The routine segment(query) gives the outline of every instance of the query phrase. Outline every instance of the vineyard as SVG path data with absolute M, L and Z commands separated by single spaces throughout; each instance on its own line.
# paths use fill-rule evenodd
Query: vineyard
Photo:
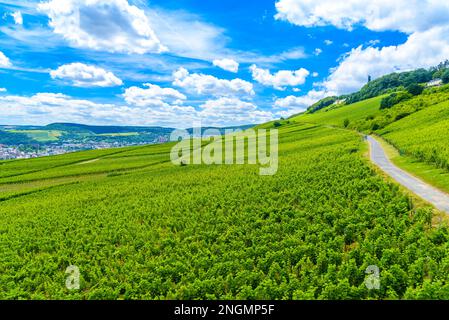
M 423 93 L 387 109 L 381 109 L 381 102 L 384 96 L 380 96 L 352 104 L 341 106 L 332 105 L 315 113 L 296 116 L 289 121 L 303 122 L 340 127 L 361 132 L 366 134 L 373 133 L 380 136 L 397 150 L 392 159 L 395 164 L 449 193 L 449 150 L 448 146 L 449 120 L 449 85 L 436 88 L 425 89 Z
M 257 165 L 214 166 L 198 165 L 176 166 L 169 162 L 170 145 L 165 145 L 80 153 L 56 157 L 2 163 L 0 186 L 0 299 L 319 299 L 448 298 L 449 234 L 445 224 L 433 216 L 431 208 L 415 208 L 409 198 L 378 175 L 363 156 L 366 149 L 364 142 L 355 132 L 292 122 L 280 126 L 279 169 L 275 176 L 260 176 Z M 65 287 L 66 267 L 76 265 L 81 273 L 81 289 L 72 291 Z M 365 284 L 367 266 L 380 268 L 380 290 L 368 290 Z
M 385 138 L 398 148 L 401 153 L 409 155 L 420 161 L 433 164 L 440 168 L 449 170 L 449 101 L 446 101 L 431 107 L 424 109 L 388 126 L 380 132 Z

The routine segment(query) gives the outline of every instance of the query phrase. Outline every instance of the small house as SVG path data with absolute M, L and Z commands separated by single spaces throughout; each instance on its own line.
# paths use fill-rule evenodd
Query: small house
M 426 86 L 429 87 L 434 87 L 441 86 L 443 83 L 442 79 L 435 79 L 433 80 L 429 82 L 428 82 Z

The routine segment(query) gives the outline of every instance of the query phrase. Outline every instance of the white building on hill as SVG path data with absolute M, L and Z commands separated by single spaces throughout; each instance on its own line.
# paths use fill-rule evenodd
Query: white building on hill
M 428 82 L 426 86 L 429 87 L 441 86 L 443 83 L 442 79 L 435 79 L 433 80 L 429 82 Z

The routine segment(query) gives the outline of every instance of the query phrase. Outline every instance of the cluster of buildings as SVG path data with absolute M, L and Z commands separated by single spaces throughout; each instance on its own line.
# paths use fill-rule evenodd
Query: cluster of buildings
M 49 145 L 31 146 L 9 146 L 0 144 L 0 160 L 21 159 L 25 159 L 57 155 L 73 152 L 88 150 L 92 150 L 116 148 L 131 146 L 145 145 L 153 143 L 164 143 L 168 141 L 168 138 L 164 137 L 159 137 L 153 142 L 132 143 L 126 142 L 81 142 L 83 143 L 69 142 L 53 143 Z
M 0 144 L 0 160 L 19 159 L 26 159 L 54 155 L 65 153 L 63 150 L 59 150 L 55 149 L 47 150 L 47 148 L 25 148 L 21 146 L 8 146 Z

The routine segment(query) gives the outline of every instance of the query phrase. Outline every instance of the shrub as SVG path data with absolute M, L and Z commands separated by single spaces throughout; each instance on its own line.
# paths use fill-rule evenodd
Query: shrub
M 448 84 L 449 82 L 449 69 L 448 69 L 443 73 L 442 78 L 442 80 L 444 84 Z
M 393 93 L 386 97 L 382 99 L 380 109 L 386 109 L 390 108 L 399 103 L 406 100 L 410 99 L 412 96 L 410 93 L 406 92 L 396 92 L 398 93 Z
M 410 84 L 406 89 L 411 95 L 415 96 L 419 95 L 423 92 L 424 88 L 424 87 L 418 84 Z

